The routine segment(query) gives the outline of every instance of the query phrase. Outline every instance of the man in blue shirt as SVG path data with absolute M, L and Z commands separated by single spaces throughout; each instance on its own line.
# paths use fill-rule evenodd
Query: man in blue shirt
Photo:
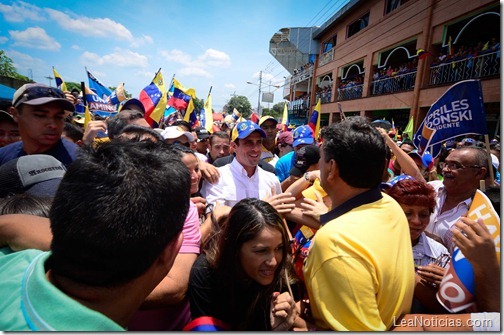
M 31 83 L 24 85 L 15 92 L 10 111 L 18 125 L 21 141 L 12 143 L 4 147 L 0 148 L 0 165 L 21 156 L 33 154 L 46 154 L 52 156 L 61 161 L 67 168 L 76 157 L 78 146 L 71 142 L 61 138 L 64 124 L 64 120 L 68 113 L 75 110 L 73 103 L 66 99 L 64 94 L 61 90 L 39 83 Z
M 286 154 L 280 158 L 277 162 L 275 166 L 276 170 L 276 174 L 281 183 L 289 177 L 289 173 L 292 168 L 295 164 L 296 152 L 303 147 L 314 143 L 314 138 L 312 129 L 308 125 L 304 125 L 296 128 L 293 132 L 293 146 L 294 150 Z M 286 185 L 282 184 L 282 189 L 286 189 L 290 184 Z

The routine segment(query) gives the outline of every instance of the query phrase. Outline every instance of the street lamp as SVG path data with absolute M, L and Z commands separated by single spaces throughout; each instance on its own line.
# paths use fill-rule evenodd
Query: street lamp
M 261 90 L 263 89 L 262 84 L 262 71 L 260 71 L 259 82 L 259 84 L 258 84 L 248 81 L 245 83 L 258 86 L 258 99 L 257 112 L 260 118 L 262 116 L 262 112 L 260 107 L 261 95 Z M 279 88 L 283 86 L 281 85 L 271 85 L 271 80 L 268 86 L 267 84 L 268 89 L 269 88 L 274 87 L 278 89 Z M 269 107 L 269 101 L 268 103 L 268 109 Z

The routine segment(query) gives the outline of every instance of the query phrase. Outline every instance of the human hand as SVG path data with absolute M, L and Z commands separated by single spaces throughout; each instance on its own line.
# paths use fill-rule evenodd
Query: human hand
M 206 205 L 206 199 L 202 197 L 198 196 L 196 197 L 191 197 L 190 199 L 196 206 L 198 210 L 198 214 L 199 216 L 203 215 Z
M 317 199 L 316 201 L 308 198 L 304 198 L 302 203 L 300 205 L 302 208 L 302 212 L 304 215 L 308 215 L 319 221 L 320 221 L 320 215 L 324 214 L 328 212 L 328 207 L 325 205 L 321 196 L 317 191 L 314 191 L 315 194 Z
M 444 276 L 446 269 L 442 267 L 432 263 L 425 266 L 419 266 L 417 269 L 417 274 L 421 277 L 421 282 L 430 286 L 437 288 L 440 284 Z
M 497 260 L 495 243 L 491 234 L 481 218 L 476 221 L 462 216 L 459 221 L 457 221 L 452 229 L 453 235 L 453 241 L 470 263 L 474 266 L 478 267 L 483 267 L 487 264 L 493 263 Z
M 74 95 L 69 91 L 64 91 L 65 97 L 68 100 L 73 104 L 75 105 L 76 103 L 76 99 Z
M 202 174 L 202 177 L 207 181 L 212 184 L 218 182 L 220 175 L 220 174 L 217 168 L 211 164 L 207 162 L 203 162 L 199 161 L 199 167 Z
M 274 192 L 273 191 L 273 195 L 269 197 L 263 199 L 263 201 L 270 203 L 279 213 L 290 213 L 295 207 L 295 197 L 293 197 L 291 192 L 286 192 L 278 194 L 274 194 Z
M 83 143 L 87 145 L 91 144 L 96 137 L 97 135 L 100 131 L 104 133 L 107 131 L 107 127 L 106 122 L 105 122 L 101 120 L 96 120 L 98 121 L 90 121 L 87 125 L 83 135 L 83 140 L 82 138 Z
M 277 331 L 288 331 L 293 325 L 296 318 L 298 314 L 294 301 L 289 292 L 285 292 L 281 294 L 278 292 L 274 292 L 270 308 L 270 322 L 272 330 Z

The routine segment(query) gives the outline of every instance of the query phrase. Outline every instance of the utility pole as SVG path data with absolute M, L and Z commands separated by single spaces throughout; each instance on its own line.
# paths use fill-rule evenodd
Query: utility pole
M 260 109 L 261 90 L 262 82 L 262 70 L 260 71 L 259 82 L 259 88 L 258 103 L 257 112 L 260 118 L 262 115 L 262 113 Z
M 50 76 L 46 76 L 45 78 L 49 80 L 49 86 L 52 86 L 52 81 L 54 78 Z

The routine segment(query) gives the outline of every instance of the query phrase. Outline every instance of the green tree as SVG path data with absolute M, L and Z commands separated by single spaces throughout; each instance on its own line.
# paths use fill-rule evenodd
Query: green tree
M 283 115 L 284 106 L 285 102 L 282 102 L 275 104 L 272 109 L 264 108 L 263 111 L 262 115 L 264 116 L 266 115 L 270 115 L 272 116 L 280 122 Z
M 0 50 L 0 75 L 8 77 L 15 77 L 17 74 L 16 68 L 14 67 L 12 59 L 10 58 L 6 55 L 4 50 Z
M 198 114 L 201 109 L 204 108 L 204 103 L 203 99 L 200 99 L 196 98 L 193 100 L 194 108 Z
M 249 118 L 249 115 L 250 117 L 252 111 L 252 107 L 247 97 L 243 96 L 233 96 L 227 103 L 223 108 L 223 111 L 228 115 L 233 113 L 233 109 L 235 108 L 241 113 L 243 118 Z
M 16 69 L 13 64 L 13 62 L 11 58 L 7 56 L 4 50 L 0 50 L 0 75 L 2 76 L 19 79 L 23 81 L 30 82 L 32 81 L 29 78 L 18 73 Z

